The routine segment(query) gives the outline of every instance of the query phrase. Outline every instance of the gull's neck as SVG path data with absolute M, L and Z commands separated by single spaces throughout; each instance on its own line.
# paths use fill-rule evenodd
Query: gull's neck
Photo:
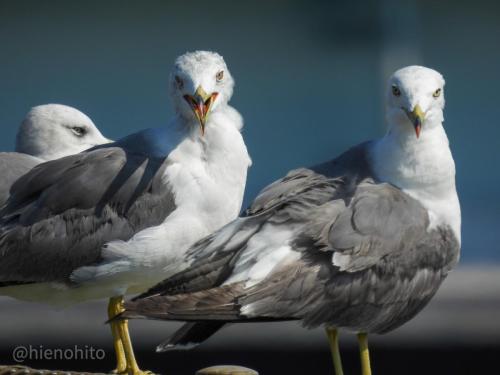
M 211 113 L 205 128 L 205 135 L 201 135 L 199 123 L 180 124 L 187 130 L 187 134 L 168 157 L 172 166 L 166 170 L 168 180 L 178 179 L 191 184 L 188 188 L 181 183 L 182 189 L 175 191 L 177 203 L 196 208 L 198 217 L 207 216 L 206 223 L 210 224 L 210 233 L 238 216 L 240 212 L 248 168 L 251 162 L 247 149 L 240 131 L 242 124 L 242 119 L 238 112 L 232 107 L 226 105 Z M 178 121 L 187 121 L 180 117 Z
M 455 183 L 455 166 L 449 145 L 448 139 L 441 123 L 426 124 L 418 140 L 413 132 L 408 131 L 400 126 L 392 126 L 386 135 L 372 144 L 371 155 L 373 172 L 378 180 L 390 183 L 398 187 L 422 203 L 429 211 L 431 228 L 441 225 L 449 225 L 455 233 L 456 237 L 460 242 L 460 208 Z

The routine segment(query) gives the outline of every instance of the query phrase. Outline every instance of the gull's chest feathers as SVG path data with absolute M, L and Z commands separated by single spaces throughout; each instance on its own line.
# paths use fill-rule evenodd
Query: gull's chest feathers
M 378 180 L 391 183 L 419 201 L 429 211 L 430 229 L 440 225 L 450 225 L 460 243 L 460 207 L 455 185 L 455 166 L 444 129 L 440 127 L 426 133 L 422 133 L 421 139 L 400 139 L 390 133 L 375 143 L 372 148 L 372 159 L 374 172 Z
M 196 211 L 198 219 L 205 220 L 210 229 L 214 230 L 236 217 L 239 213 L 241 207 L 248 168 L 250 164 L 250 159 L 242 137 L 238 129 L 231 124 L 208 122 L 203 138 L 199 133 L 199 128 L 194 128 L 190 133 L 169 156 L 169 165 L 166 170 L 163 179 L 173 192 L 178 210 Z

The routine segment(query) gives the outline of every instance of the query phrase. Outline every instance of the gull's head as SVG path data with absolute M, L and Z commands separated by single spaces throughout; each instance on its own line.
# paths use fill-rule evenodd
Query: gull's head
M 200 127 L 202 136 L 205 131 L 205 126 L 209 117 L 210 113 L 215 111 L 229 101 L 233 93 L 234 81 L 230 73 L 222 56 L 214 52 L 200 51 L 187 53 L 177 58 L 170 79 L 170 90 L 175 109 L 184 119 L 196 121 Z
M 387 89 L 386 106 L 387 120 L 392 130 L 399 130 L 405 132 L 413 132 L 418 139 L 421 133 L 432 127 L 439 126 L 443 120 L 443 111 L 445 103 L 444 96 L 444 88 L 445 82 L 441 74 L 432 69 L 420 66 L 410 66 L 398 70 L 393 74 L 389 80 Z
M 109 139 L 105 138 L 97 128 L 90 118 L 83 113 L 72 107 L 59 104 L 48 104 L 34 107 L 29 111 L 22 123 L 18 131 L 16 141 L 16 151 L 32 155 L 45 160 L 50 160 L 66 156 L 77 153 L 98 145 L 111 142 Z

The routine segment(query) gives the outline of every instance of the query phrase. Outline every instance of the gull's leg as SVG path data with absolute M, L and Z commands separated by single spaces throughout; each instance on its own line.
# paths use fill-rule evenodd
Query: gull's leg
M 148 371 L 144 371 L 140 370 L 136 361 L 129 333 L 128 326 L 128 320 L 121 320 L 117 322 L 117 326 L 119 334 L 125 355 L 126 361 L 126 372 L 129 375 L 151 375 L 152 373 Z M 123 303 L 123 295 L 119 297 L 119 313 L 124 312 Z
M 341 359 L 338 341 L 338 329 L 330 327 L 326 327 L 326 332 L 329 342 L 334 365 L 335 375 L 343 375 L 343 372 Z
M 372 375 L 371 371 L 370 360 L 368 345 L 368 338 L 366 333 L 358 333 L 358 340 L 360 353 L 361 363 L 362 375 Z
M 126 373 L 127 369 L 125 354 L 122 343 L 120 337 L 119 330 L 116 322 L 112 322 L 110 323 L 113 340 L 117 363 L 116 369 L 112 371 L 112 373 L 119 374 Z M 121 306 L 122 297 L 113 297 L 109 299 L 108 310 L 108 318 L 111 319 L 117 315 Z

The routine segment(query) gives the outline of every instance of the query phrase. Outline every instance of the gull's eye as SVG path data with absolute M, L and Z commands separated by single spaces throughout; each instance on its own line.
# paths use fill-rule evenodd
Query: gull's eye
M 84 127 L 76 126 L 71 128 L 72 131 L 76 136 L 81 137 L 85 135 L 86 133 L 86 129 Z
M 401 92 L 399 88 L 395 85 L 393 85 L 392 88 L 392 94 L 397 97 L 399 97 L 401 94 Z
M 219 71 L 216 75 L 216 80 L 217 82 L 221 82 L 223 80 L 224 76 L 224 71 L 220 70 L 222 71 Z
M 175 79 L 176 83 L 179 89 L 182 89 L 183 88 L 184 84 L 183 80 L 178 76 L 176 74 Z
M 440 89 L 442 88 L 438 88 L 435 92 L 434 90 L 433 96 L 434 98 L 438 98 L 440 95 L 442 90 Z

